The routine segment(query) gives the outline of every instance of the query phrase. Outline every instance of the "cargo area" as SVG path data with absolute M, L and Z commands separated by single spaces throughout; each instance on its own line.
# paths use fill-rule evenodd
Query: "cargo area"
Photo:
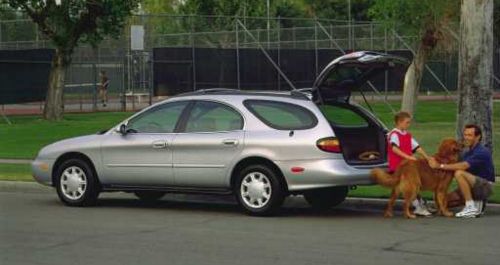
M 378 164 L 386 162 L 386 130 L 381 123 L 371 117 L 359 106 L 346 103 L 336 103 L 338 104 L 329 103 L 331 104 L 318 106 L 328 121 L 340 143 L 342 152 L 347 163 L 351 165 L 365 165 Z

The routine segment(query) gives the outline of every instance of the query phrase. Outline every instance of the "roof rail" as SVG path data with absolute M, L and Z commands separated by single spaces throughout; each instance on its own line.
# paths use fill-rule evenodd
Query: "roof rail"
M 209 89 L 202 89 L 184 93 L 178 94 L 177 96 L 205 95 L 209 94 L 238 95 L 244 94 L 253 95 L 261 95 L 278 96 L 282 96 L 310 100 L 310 99 L 305 92 L 296 90 L 288 91 L 277 91 L 255 90 L 244 90 L 224 88 L 213 88 Z
M 235 89 L 223 88 L 213 88 L 209 89 L 201 89 L 190 92 L 182 93 L 177 96 L 197 95 L 200 95 L 214 93 L 237 93 L 241 93 L 240 90 Z

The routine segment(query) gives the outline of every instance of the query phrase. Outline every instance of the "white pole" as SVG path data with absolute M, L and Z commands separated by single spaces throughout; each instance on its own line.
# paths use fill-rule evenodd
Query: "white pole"
M 267 38 L 268 48 L 270 48 L 270 20 L 269 22 L 270 16 L 270 4 L 269 0 L 266 1 L 267 7 Z
M 349 32 L 348 36 L 349 40 L 348 45 L 349 45 L 349 49 L 352 50 L 352 32 L 351 15 L 351 0 L 348 0 L 348 32 Z

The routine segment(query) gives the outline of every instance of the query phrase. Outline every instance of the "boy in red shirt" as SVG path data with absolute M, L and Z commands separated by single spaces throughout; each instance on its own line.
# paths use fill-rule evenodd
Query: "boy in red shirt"
M 388 133 L 388 154 L 389 172 L 394 172 L 398 165 L 405 159 L 416 161 L 417 159 L 412 155 L 417 152 L 426 159 L 429 160 L 429 157 L 424 150 L 420 147 L 418 143 L 412 136 L 408 129 L 411 123 L 411 115 L 407 112 L 401 111 L 395 115 L 395 123 L 396 127 Z M 426 216 L 430 216 L 432 215 L 425 206 L 420 195 L 412 203 L 415 208 L 414 213 L 417 215 Z

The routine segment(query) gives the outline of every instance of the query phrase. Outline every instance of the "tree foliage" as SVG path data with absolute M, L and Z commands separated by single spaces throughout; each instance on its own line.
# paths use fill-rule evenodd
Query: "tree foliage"
M 7 3 L 13 8 L 21 11 L 25 13 L 36 23 L 43 34 L 52 41 L 55 46 L 70 52 L 77 46 L 79 42 L 86 42 L 95 44 L 102 40 L 106 35 L 117 36 L 121 33 L 126 19 L 137 5 L 140 0 L 62 0 L 60 6 L 56 4 L 55 0 L 1 0 Z
M 326 19 L 343 20 L 348 20 L 349 16 L 349 0 L 302 0 L 305 4 L 307 11 L 308 16 L 322 18 Z M 367 21 L 370 19 L 368 15 L 368 11 L 375 1 L 373 0 L 350 0 L 351 20 L 358 21 Z
M 444 50 L 450 52 L 457 49 L 453 35 L 452 24 L 458 22 L 458 11 L 461 4 L 455 0 L 443 0 L 439 1 L 429 0 L 377 0 L 369 11 L 370 16 L 377 21 L 382 21 L 390 30 L 394 30 L 393 34 L 417 35 L 417 42 L 408 45 L 417 44 L 414 54 L 413 60 L 405 76 L 402 103 L 402 110 L 414 113 L 416 103 L 426 63 L 430 55 L 437 49 Z
M 138 4 L 140 0 L 64 0 L 57 4 L 55 0 L 1 0 L 1 4 L 8 4 L 12 9 L 22 11 L 36 24 L 38 28 L 55 46 L 55 52 L 52 64 L 44 110 L 44 118 L 50 120 L 62 120 L 63 106 L 63 96 L 66 68 L 70 63 L 74 49 L 82 42 L 89 43 L 95 47 L 105 36 L 118 36 L 121 32 L 127 18 Z
M 459 14 L 460 2 L 455 0 L 442 0 L 438 1 L 432 0 L 376 0 L 369 9 L 368 13 L 370 18 L 376 21 L 381 22 L 391 29 L 395 29 L 400 34 L 420 36 L 420 40 L 432 49 L 437 45 L 442 45 L 447 50 L 452 39 L 449 29 L 450 29 L 459 22 Z M 429 36 L 429 32 L 433 33 Z
M 144 12 L 150 14 L 172 14 L 174 13 L 176 8 L 180 1 L 178 0 L 142 0 L 140 4 L 140 9 Z

